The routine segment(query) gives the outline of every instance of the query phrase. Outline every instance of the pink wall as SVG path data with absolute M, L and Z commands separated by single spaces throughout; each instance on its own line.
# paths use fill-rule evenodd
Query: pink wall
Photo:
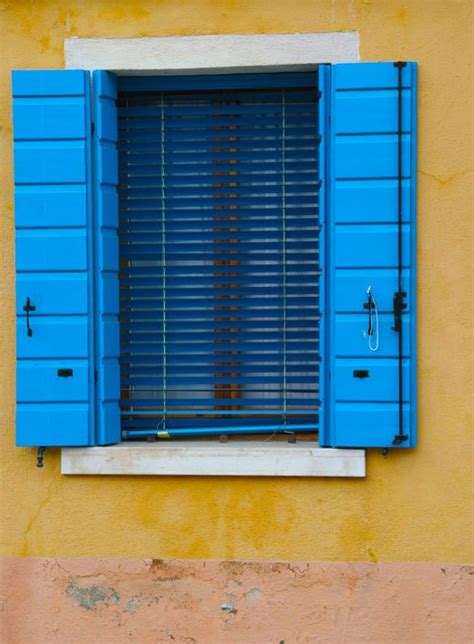
M 193 642 L 209 644 L 227 642 L 289 643 L 298 641 L 439 642 L 473 642 L 473 630 L 471 604 L 474 567 L 431 563 L 315 563 L 176 560 L 157 560 L 10 558 L 3 562 L 4 617 L 1 641 L 5 643 L 80 642 Z

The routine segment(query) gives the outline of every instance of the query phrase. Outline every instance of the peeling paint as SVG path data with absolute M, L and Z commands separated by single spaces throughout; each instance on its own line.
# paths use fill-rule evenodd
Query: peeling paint
M 322 642 L 470 642 L 474 617 L 471 608 L 474 567 L 437 562 L 429 563 L 350 563 L 314 562 L 303 565 L 298 562 L 272 562 L 168 561 L 164 563 L 169 575 L 181 578 L 158 596 L 154 577 L 149 574 L 150 561 L 117 559 L 54 559 L 14 558 L 4 561 L 3 572 L 5 592 L 0 601 L 4 608 L 2 642 L 37 642 L 39 632 L 42 642 L 124 642 L 129 640 L 146 644 L 166 641 L 234 644 L 238 643 L 313 642 L 315 637 Z M 230 592 L 229 588 L 238 571 L 241 586 Z
M 72 601 L 88 611 L 96 608 L 98 603 L 102 603 L 106 604 L 106 600 L 107 596 L 104 590 L 95 585 L 79 587 L 75 581 L 71 581 L 65 592 L 72 600 Z
M 235 614 L 238 612 L 235 606 L 232 602 L 227 602 L 221 605 L 221 610 L 229 614 Z
M 142 602 L 142 593 L 139 593 L 139 594 L 131 597 L 127 602 L 126 606 L 126 610 L 130 613 L 135 613 L 137 609 L 141 606 Z

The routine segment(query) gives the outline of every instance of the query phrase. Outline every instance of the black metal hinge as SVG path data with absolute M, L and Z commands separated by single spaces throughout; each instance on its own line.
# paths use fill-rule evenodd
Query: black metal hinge
M 403 300 L 407 294 L 405 291 L 396 291 L 393 296 L 393 305 L 394 325 L 391 329 L 399 333 L 401 327 L 402 311 L 408 306 Z
M 407 440 L 408 440 L 408 435 L 406 434 L 396 434 L 392 442 L 393 445 L 398 445 Z

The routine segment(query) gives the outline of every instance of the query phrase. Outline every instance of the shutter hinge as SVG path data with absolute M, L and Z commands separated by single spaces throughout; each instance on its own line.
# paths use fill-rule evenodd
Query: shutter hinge
M 408 435 L 406 434 L 396 434 L 392 442 L 393 445 L 398 445 L 407 440 L 408 440 Z
M 396 68 L 402 67 L 406 67 L 407 63 L 406 61 L 398 61 L 393 63 Z

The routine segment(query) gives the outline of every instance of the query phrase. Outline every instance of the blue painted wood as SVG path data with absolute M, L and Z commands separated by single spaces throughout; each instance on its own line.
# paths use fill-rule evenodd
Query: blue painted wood
M 53 273 L 43 272 L 35 273 L 29 272 L 17 274 L 16 291 L 16 307 L 18 316 L 25 317 L 23 307 L 27 297 L 31 298 L 41 315 L 87 315 L 88 307 L 87 274 L 81 271 L 76 273 Z
M 336 392 L 343 392 L 345 401 L 394 402 L 398 401 L 398 360 L 394 358 L 380 358 L 376 360 L 369 358 L 357 357 L 359 358 L 336 358 L 335 385 Z M 410 394 L 410 363 L 407 358 L 404 362 L 404 401 L 408 402 Z M 362 378 L 354 376 L 354 372 L 361 371 L 368 371 L 368 377 Z
M 17 229 L 26 228 L 57 227 L 61 228 L 72 227 L 85 227 L 87 222 L 87 193 L 85 184 L 71 185 L 35 185 L 15 185 L 15 221 Z
M 324 430 L 319 434 L 322 446 L 343 447 L 393 447 L 393 440 L 398 431 L 398 335 L 393 329 L 393 294 L 397 290 L 398 148 L 398 71 L 392 63 L 364 63 L 327 66 L 321 88 L 331 106 L 331 124 L 326 123 L 326 165 L 328 189 L 325 202 L 327 247 L 326 304 L 327 320 L 325 359 L 330 378 Z M 403 68 L 402 87 L 402 147 L 403 267 L 402 282 L 407 294 L 407 306 L 403 314 L 404 392 L 404 421 L 408 439 L 401 447 L 416 446 L 416 394 L 415 263 L 416 244 L 415 229 L 416 147 L 416 63 L 409 63 Z M 368 327 L 367 290 L 369 286 L 378 305 L 380 338 L 378 351 L 369 350 L 366 332 Z M 368 370 L 369 378 L 354 378 L 353 370 Z
M 396 89 L 398 86 L 398 72 L 391 62 L 385 63 L 376 63 L 371 63 L 341 64 L 333 66 L 332 77 L 332 89 L 337 92 L 342 91 L 361 90 L 376 89 L 374 90 Z M 416 90 L 416 63 L 408 63 L 404 70 L 402 80 L 402 89 Z
M 86 135 L 86 129 L 88 125 L 84 108 L 83 97 L 55 97 L 49 98 L 43 97 L 25 98 L 20 102 L 16 101 L 13 110 L 13 117 L 17 125 L 15 135 L 16 141 L 27 140 L 37 141 L 42 140 L 52 141 L 56 140 L 73 139 L 84 140 Z
M 346 134 L 350 135 L 370 133 L 388 134 L 398 130 L 398 93 L 396 89 L 387 90 L 375 89 L 377 90 L 342 92 L 336 92 L 335 105 L 334 131 L 336 135 Z M 403 125 L 409 128 L 411 120 L 411 95 L 410 90 L 403 90 L 402 95 L 402 105 L 404 120 Z
M 35 311 L 30 317 L 30 323 L 33 333 L 31 337 L 27 336 L 26 316 L 17 317 L 17 360 L 35 358 L 89 358 L 88 329 L 88 320 L 86 316 L 75 316 L 65 315 L 61 316 L 37 315 Z
M 89 403 L 66 402 L 64 403 L 18 403 L 16 416 L 17 428 L 16 445 L 22 447 L 37 446 L 38 442 L 43 446 L 86 446 L 90 444 L 89 429 Z
M 398 402 L 375 402 L 371 401 L 355 402 L 342 402 L 338 401 L 335 406 L 334 431 L 332 438 L 336 446 L 353 447 L 376 447 L 380 448 L 393 447 L 393 437 L 398 433 L 398 421 L 399 417 Z M 410 405 L 404 404 L 404 421 L 405 427 L 412 429 L 410 425 Z M 407 447 L 415 447 L 411 441 L 408 445 L 402 444 Z
M 45 71 L 39 70 L 15 70 L 12 74 L 12 93 L 14 98 L 27 97 L 33 98 L 42 97 L 57 97 L 61 98 L 75 96 L 83 98 L 89 91 L 89 74 L 81 70 L 49 70 Z
M 17 446 L 40 446 L 89 445 L 93 443 L 94 377 L 92 299 L 91 206 L 90 197 L 91 169 L 89 73 L 80 71 L 13 71 L 14 154 L 17 292 L 17 417 L 16 434 Z M 28 335 L 26 313 L 23 308 L 28 297 L 35 308 L 29 315 L 29 324 L 33 334 Z M 58 375 L 58 369 L 73 369 L 73 376 L 66 378 Z
M 381 357 L 396 357 L 398 353 L 398 338 L 392 330 L 393 320 L 393 313 L 379 313 L 379 323 L 380 345 L 378 352 L 371 352 L 368 347 L 368 341 L 364 334 L 368 328 L 367 315 L 361 312 L 356 314 L 335 314 L 335 348 L 336 356 L 344 357 L 359 356 L 372 357 L 374 361 Z M 404 355 L 409 356 L 409 315 L 403 315 L 404 333 Z
M 357 181 L 337 181 L 334 187 L 334 208 L 333 215 L 336 223 L 358 223 L 362 222 L 379 223 L 396 223 L 398 214 L 397 209 L 397 194 L 398 188 L 397 181 L 393 179 L 385 179 L 367 180 L 361 179 Z M 409 222 L 411 215 L 411 197 L 412 189 L 409 179 L 404 179 L 402 188 L 403 222 Z
M 69 229 L 40 229 L 32 228 L 24 230 L 17 229 L 16 242 L 16 266 L 17 272 L 49 271 L 86 271 L 88 262 L 87 241 L 87 228 Z
M 88 367 L 87 360 L 72 359 L 68 360 L 48 360 L 37 360 L 19 361 L 17 369 L 17 399 L 19 403 L 60 402 L 88 402 Z M 72 369 L 72 376 L 58 376 L 58 369 Z
M 392 178 L 397 175 L 397 158 L 393 151 L 397 149 L 397 134 L 378 134 L 374 133 L 354 136 L 336 136 L 333 141 L 335 161 L 335 179 L 379 179 Z M 404 135 L 403 146 L 403 178 L 408 177 L 410 172 L 410 149 L 411 141 L 408 135 Z
M 335 254 L 334 261 L 337 268 L 395 268 L 397 264 L 397 240 L 398 230 L 395 224 L 383 224 L 377 225 L 361 223 L 358 225 L 336 226 L 335 235 Z M 404 267 L 408 267 L 410 263 L 410 227 L 405 224 L 402 233 L 404 247 L 403 262 Z
M 14 151 L 14 159 L 16 171 L 15 176 L 16 185 L 25 184 L 85 184 L 89 151 L 85 140 L 42 141 L 23 141 L 15 142 Z
M 119 210 L 117 190 L 118 179 L 117 132 L 117 79 L 114 74 L 97 70 L 93 75 L 93 104 L 95 124 L 94 137 L 95 177 L 95 190 L 94 199 L 96 216 L 95 227 L 95 250 L 97 265 L 95 280 L 96 299 L 95 306 L 96 328 L 96 342 L 95 353 L 97 368 L 96 437 L 97 444 L 112 444 L 120 441 L 120 412 L 119 408 L 120 388 L 120 375 L 119 358 L 120 350 L 118 314 L 119 310 L 118 255 L 118 214 Z
M 361 311 L 361 306 L 367 302 L 366 290 L 371 285 L 373 296 L 376 301 L 379 312 L 388 313 L 393 312 L 393 294 L 397 287 L 397 271 L 393 268 L 386 269 L 380 268 L 338 268 L 335 272 L 336 285 L 334 306 L 337 313 L 348 313 Z M 402 283 L 408 295 L 406 301 L 407 307 L 406 311 L 410 310 L 411 305 L 409 283 L 409 272 L 405 270 L 402 276 Z

